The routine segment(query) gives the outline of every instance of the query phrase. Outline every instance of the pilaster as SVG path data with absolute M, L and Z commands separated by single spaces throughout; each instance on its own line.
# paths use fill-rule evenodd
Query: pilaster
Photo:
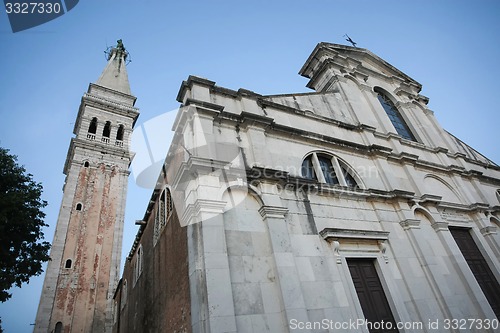
M 308 321 L 308 315 L 303 295 L 297 268 L 295 262 L 288 230 L 285 219 L 288 209 L 280 206 L 263 205 L 258 211 L 267 225 L 270 237 L 273 256 L 276 266 L 278 284 L 281 292 L 283 304 L 283 309 L 287 324 L 293 319 L 300 321 Z M 310 332 L 310 330 L 301 330 L 304 332 Z

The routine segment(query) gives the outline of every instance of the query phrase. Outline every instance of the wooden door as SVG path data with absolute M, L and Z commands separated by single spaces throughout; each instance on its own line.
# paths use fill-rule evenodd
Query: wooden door
M 500 317 L 500 285 L 477 246 L 470 233 L 469 229 L 463 228 L 450 227 L 449 229 L 478 283 L 498 319 Z
M 368 321 L 374 324 L 369 330 L 373 333 L 384 332 L 398 332 L 394 318 L 374 265 L 374 259 L 359 259 L 347 259 L 348 266 L 350 271 L 362 310 L 365 317 Z M 377 329 L 376 325 L 383 322 L 385 323 L 392 322 L 392 329 L 383 328 Z

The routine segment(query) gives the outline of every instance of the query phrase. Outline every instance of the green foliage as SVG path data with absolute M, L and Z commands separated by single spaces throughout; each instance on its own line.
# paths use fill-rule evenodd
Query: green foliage
M 30 277 L 42 274 L 42 263 L 49 260 L 48 252 L 50 247 L 49 242 L 38 242 L 44 238 L 42 228 L 46 225 L 43 220 L 45 216 L 41 209 L 48 204 L 41 199 L 42 185 L 33 181 L 31 174 L 27 173 L 24 167 L 17 164 L 17 157 L 9 154 L 8 150 L 0 147 L 0 302 L 4 302 L 12 296 L 7 291 L 14 285 L 21 288 L 22 283 L 29 282 Z

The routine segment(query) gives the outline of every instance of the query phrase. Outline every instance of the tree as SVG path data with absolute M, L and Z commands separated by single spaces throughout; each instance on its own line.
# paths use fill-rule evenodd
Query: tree
M 45 237 L 41 229 L 46 226 L 43 220 L 45 216 L 41 209 L 47 205 L 47 202 L 41 199 L 42 185 L 34 181 L 31 174 L 27 173 L 24 167 L 17 164 L 17 157 L 9 154 L 9 150 L 0 147 L 0 302 L 4 302 L 12 296 L 8 291 L 13 285 L 21 287 L 22 283 L 29 282 L 30 277 L 43 273 L 42 264 L 49 260 L 50 243 L 41 241 Z

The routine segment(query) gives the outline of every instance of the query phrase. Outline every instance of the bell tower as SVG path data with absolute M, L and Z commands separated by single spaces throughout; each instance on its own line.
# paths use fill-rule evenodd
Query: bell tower
M 91 83 L 87 91 L 82 98 L 74 128 L 75 137 L 71 139 L 64 170 L 66 178 L 63 190 L 63 197 L 51 251 L 51 260 L 48 264 L 35 324 L 34 332 L 112 332 L 112 298 L 119 279 L 125 207 L 129 168 L 133 155 L 129 149 L 129 139 L 139 112 L 134 106 L 136 99 L 131 94 L 126 67 L 126 63 L 128 54 L 120 39 L 116 46 L 112 48 L 108 54 L 108 63 L 96 83 Z

